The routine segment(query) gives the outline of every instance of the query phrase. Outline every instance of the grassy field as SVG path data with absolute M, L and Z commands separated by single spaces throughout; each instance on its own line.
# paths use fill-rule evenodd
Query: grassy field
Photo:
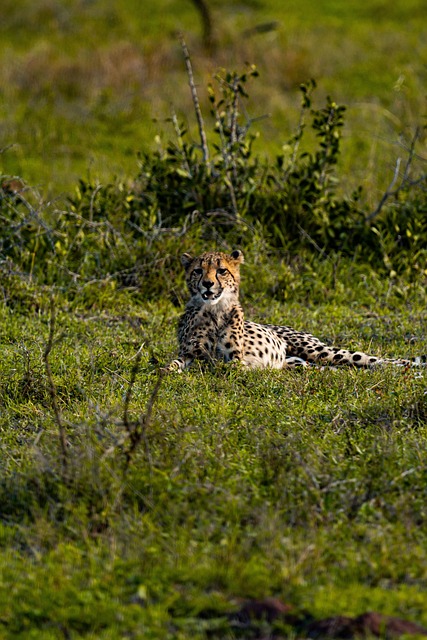
M 0 633 L 3 638 L 225 638 L 294 637 L 297 627 L 279 622 L 257 622 L 240 626 L 233 617 L 243 599 L 275 596 L 292 605 L 300 620 L 375 610 L 427 625 L 426 452 L 427 401 L 424 372 L 391 369 L 371 371 L 340 370 L 246 371 L 219 366 L 165 377 L 154 399 L 158 362 L 165 363 L 177 352 L 174 325 L 179 311 L 165 296 L 154 302 L 141 302 L 135 293 L 110 287 L 107 282 L 89 283 L 74 295 L 55 293 L 55 323 L 52 328 L 48 292 L 30 283 L 15 291 L 10 281 L 5 290 L 6 302 L 1 308 L 1 416 Z M 290 279 L 287 304 L 264 295 L 278 274 L 249 251 L 243 277 L 243 301 L 251 319 L 290 323 L 332 342 L 389 356 L 426 353 L 426 295 L 422 285 L 386 282 L 368 270 L 345 261 L 318 263 L 318 271 Z M 66 466 L 61 453 L 60 431 L 67 437 Z M 182 278 L 172 285 L 177 296 L 184 296 Z M 131 447 L 133 429 L 140 435 Z
M 367 224 L 365 219 L 392 180 L 398 155 L 403 158 L 400 179 L 405 173 L 406 145 L 425 114 L 425 4 L 421 2 L 289 1 L 211 2 L 217 47 L 210 56 L 202 45 L 200 23 L 191 2 L 43 0 L 17 3 L 5 0 L 0 11 L 0 142 L 1 176 L 19 176 L 31 187 L 19 193 L 9 181 L 0 189 L 0 639 L 277 640 L 314 637 L 311 625 L 330 616 L 358 616 L 370 610 L 427 626 L 427 371 L 388 367 L 368 371 L 323 369 L 248 371 L 220 364 L 194 367 L 180 375 L 161 375 L 159 369 L 177 354 L 176 324 L 187 297 L 179 254 L 234 246 L 243 249 L 242 300 L 248 319 L 294 326 L 334 344 L 389 357 L 427 354 L 426 211 L 424 132 L 420 134 L 404 185 Z M 215 136 L 205 87 L 219 67 L 242 68 L 246 61 L 257 64 L 261 77 L 248 83 L 248 118 L 272 115 L 253 124 L 261 132 L 252 155 L 243 139 L 236 145 L 221 144 L 210 167 L 166 119 L 173 107 L 197 140 L 197 127 L 176 30 L 182 30 L 190 48 L 212 153 Z M 348 106 L 341 148 L 341 120 L 328 121 L 336 106 L 313 112 L 318 128 L 306 124 L 307 142 L 315 151 L 290 159 L 280 151 L 299 124 L 301 95 L 299 84 L 312 77 L 317 80 L 313 109 L 321 109 L 327 94 Z M 248 619 L 243 604 L 273 597 L 290 606 L 286 615 Z M 365 188 L 362 201 L 341 196 L 360 184 Z M 229 209 L 222 217 L 208 217 L 212 205 Z M 381 627 L 375 637 L 398 637 Z

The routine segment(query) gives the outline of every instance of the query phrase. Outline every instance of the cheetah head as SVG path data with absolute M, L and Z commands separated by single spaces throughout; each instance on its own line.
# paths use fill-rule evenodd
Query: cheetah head
M 239 250 L 234 250 L 230 255 L 219 252 L 208 252 L 194 258 L 190 255 L 186 253 L 181 257 L 181 261 L 185 269 L 186 275 L 186 281 L 191 295 L 201 300 L 203 304 L 213 305 L 218 303 L 221 299 L 228 298 L 238 295 L 240 279 L 240 265 L 244 260 L 243 253 Z

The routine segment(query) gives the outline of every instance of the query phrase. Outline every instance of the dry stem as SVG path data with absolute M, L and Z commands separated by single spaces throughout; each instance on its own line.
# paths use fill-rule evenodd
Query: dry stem
M 50 306 L 49 334 L 43 357 L 49 386 L 49 392 L 55 417 L 55 421 L 58 427 L 61 456 L 62 473 L 65 478 L 68 468 L 67 443 L 66 431 L 59 408 L 56 389 L 53 379 L 50 363 L 50 355 L 53 346 L 55 327 L 55 306 L 53 297 L 52 296 Z

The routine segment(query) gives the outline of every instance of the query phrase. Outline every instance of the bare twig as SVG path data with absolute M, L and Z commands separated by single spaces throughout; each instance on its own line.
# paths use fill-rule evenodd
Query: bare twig
M 236 183 L 238 174 L 237 170 L 235 154 L 236 150 L 235 145 L 237 141 L 238 113 L 238 100 L 239 96 L 238 89 L 238 80 L 236 74 L 233 79 L 232 89 L 233 93 L 233 102 L 231 111 L 230 130 L 230 156 L 234 179 Z M 234 196 L 233 205 L 235 208 L 235 212 L 237 217 L 237 203 L 235 203 L 235 195 Z
M 139 369 L 142 356 L 142 351 L 140 348 L 134 357 L 135 357 L 135 361 L 131 372 L 131 376 L 128 387 L 126 393 L 124 407 L 123 419 L 123 423 L 128 433 L 129 437 L 131 437 L 132 430 L 132 426 L 129 420 L 129 408 L 130 402 L 132 397 L 133 389 Z
M 216 107 L 215 110 L 215 115 L 221 142 L 221 151 L 227 176 L 226 184 L 229 190 L 233 211 L 234 219 L 238 219 L 238 213 L 237 200 L 233 182 L 233 178 L 231 170 L 233 168 L 231 164 L 231 156 L 228 145 L 221 117 Z
M 44 353 L 44 361 L 49 387 L 49 392 L 55 417 L 55 420 L 58 427 L 61 456 L 61 462 L 63 477 L 66 478 L 68 466 L 67 447 L 67 442 L 66 431 L 59 408 L 56 389 L 53 379 L 50 363 L 50 355 L 53 346 L 55 329 L 55 306 L 53 296 L 51 297 L 50 310 L 49 334 Z
M 402 183 L 405 183 L 409 181 L 409 175 L 412 165 L 414 157 L 418 157 L 415 151 L 415 146 L 421 134 L 419 126 L 417 127 L 413 136 L 410 143 L 409 148 L 407 148 L 402 145 L 408 153 L 408 157 L 405 166 L 402 179 Z
M 233 102 L 231 114 L 230 130 L 230 134 L 231 144 L 237 143 L 237 130 L 238 108 L 238 80 L 236 75 L 234 75 L 232 87 L 233 97 Z
M 124 450 L 125 460 L 125 472 L 131 464 L 134 452 L 140 443 L 144 441 L 146 448 L 147 458 L 150 459 L 148 445 L 146 438 L 146 432 L 150 422 L 154 405 L 164 377 L 165 373 L 160 370 L 157 379 L 147 404 L 145 412 L 137 421 L 130 421 L 129 416 L 129 407 L 132 396 L 134 386 L 139 369 L 142 354 L 142 350 L 139 350 L 136 356 L 134 365 L 132 369 L 131 376 L 126 394 L 124 408 L 123 421 L 129 440 L 129 446 Z
M 54 232 L 47 224 L 26 198 L 22 195 L 29 190 L 19 178 L 12 178 L 14 179 L 5 180 L 0 186 L 0 199 L 5 195 L 9 197 L 13 210 L 18 213 L 17 205 L 21 204 L 26 208 L 30 215 L 29 217 L 18 216 L 22 219 L 17 224 L 11 227 L 15 233 L 26 227 L 31 219 L 35 219 L 36 222 L 44 231 L 53 250 L 55 246 L 54 237 Z M 39 205 L 40 209 L 49 205 L 51 203 L 42 203 L 40 200 Z
M 206 135 L 204 127 L 204 123 L 199 102 L 192 68 L 191 59 L 183 36 L 181 33 L 180 38 L 181 46 L 183 51 L 192 97 L 194 107 L 198 124 L 204 163 L 209 164 L 209 152 Z
M 310 244 L 312 244 L 314 247 L 319 253 L 322 258 L 325 253 L 325 247 L 321 248 L 312 237 L 308 234 L 306 230 L 298 224 L 297 225 L 298 229 L 302 236 L 308 240 Z M 325 256 L 328 258 L 329 260 L 329 256 Z
M 396 162 L 394 173 L 392 180 L 389 186 L 383 195 L 377 207 L 366 219 L 367 222 L 371 222 L 380 212 L 385 203 L 389 197 L 397 193 L 397 191 L 393 191 L 395 185 L 398 179 L 401 161 L 401 158 L 399 157 Z
M 125 471 L 131 463 L 134 452 L 141 441 L 144 441 L 146 448 L 147 457 L 150 458 L 149 453 L 148 444 L 146 438 L 146 433 L 151 419 L 153 408 L 165 374 L 163 371 L 159 371 L 158 377 L 149 399 L 145 413 L 140 417 L 139 421 L 134 424 L 133 428 L 129 431 L 130 445 L 125 453 L 125 458 L 126 462 L 125 467 Z
M 392 180 L 389 186 L 383 195 L 377 207 L 366 219 L 367 222 L 370 222 L 378 216 L 389 197 L 394 197 L 407 186 L 414 186 L 426 180 L 426 174 L 415 180 L 410 180 L 409 177 L 412 167 L 414 159 L 416 156 L 415 147 L 420 135 L 420 129 L 417 127 L 410 143 L 409 148 L 405 148 L 408 154 L 404 169 L 403 174 L 400 180 L 400 184 L 395 188 L 397 182 L 399 177 L 400 166 L 402 161 L 400 157 L 397 160 Z

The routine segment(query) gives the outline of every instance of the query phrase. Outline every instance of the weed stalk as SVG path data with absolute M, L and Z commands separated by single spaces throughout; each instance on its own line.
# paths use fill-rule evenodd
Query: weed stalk
M 160 370 L 146 407 L 145 413 L 140 416 L 138 420 L 132 421 L 129 417 L 129 408 L 137 375 L 139 371 L 141 358 L 141 351 L 139 351 L 135 360 L 125 398 L 123 417 L 123 423 L 128 435 L 129 440 L 129 444 L 124 453 L 125 457 L 125 461 L 124 474 L 131 464 L 135 452 L 140 443 L 144 440 L 147 447 L 146 434 L 151 419 L 153 408 L 165 374 Z
M 207 138 L 204 126 L 204 123 L 199 101 L 192 68 L 191 60 L 186 43 L 182 34 L 180 37 L 181 46 L 183 51 L 186 67 L 194 107 L 198 124 L 201 145 L 203 156 L 203 160 L 206 166 L 209 164 L 209 150 L 207 142 Z
M 65 425 L 64 425 L 58 403 L 56 388 L 53 379 L 50 363 L 50 355 L 53 347 L 55 330 L 55 305 L 53 295 L 50 302 L 49 334 L 48 339 L 43 356 L 49 388 L 49 392 L 56 423 L 58 427 L 62 474 L 64 480 L 66 479 L 68 470 L 67 441 L 67 437 Z

